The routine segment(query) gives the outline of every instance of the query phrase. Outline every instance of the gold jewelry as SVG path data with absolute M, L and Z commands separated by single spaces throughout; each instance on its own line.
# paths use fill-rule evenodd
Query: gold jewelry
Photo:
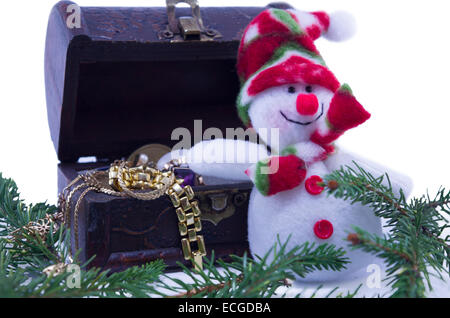
M 202 257 L 207 255 L 203 236 L 198 234 L 201 230 L 202 226 L 200 217 L 201 213 L 198 202 L 194 198 L 195 194 L 191 186 L 182 187 L 183 179 L 176 180 L 173 169 L 161 171 L 145 165 L 131 168 L 129 163 L 125 161 L 115 161 L 108 171 L 94 171 L 81 175 L 71 182 L 62 192 L 59 206 L 67 227 L 70 228 L 70 213 L 71 201 L 75 193 L 84 189 L 77 201 L 73 212 L 74 220 L 75 250 L 78 250 L 78 216 L 81 201 L 91 190 L 121 197 L 130 197 L 141 200 L 154 200 L 165 194 L 169 196 L 175 208 L 179 222 L 179 231 L 182 238 L 181 242 L 184 258 L 191 261 L 196 269 L 201 270 L 203 266 Z M 196 243 L 198 249 L 193 251 L 190 243 Z M 67 192 L 72 187 L 72 191 Z
M 66 270 L 68 266 L 68 264 L 63 263 L 60 263 L 46 267 L 43 271 L 43 273 L 47 275 L 47 277 L 56 276 L 58 276 L 66 272 Z
M 181 186 L 183 180 L 180 180 L 173 184 L 167 192 L 175 208 L 179 223 L 179 231 L 181 236 L 183 237 L 181 241 L 183 253 L 186 260 L 191 260 L 195 268 L 200 270 L 203 268 L 202 257 L 207 255 L 203 236 L 198 234 L 202 229 L 202 225 L 200 217 L 201 215 L 201 211 L 197 200 L 193 200 L 195 195 L 192 187 L 188 185 L 183 188 Z M 197 243 L 197 250 L 193 251 L 190 243 Z
M 54 214 L 46 214 L 45 217 L 36 221 L 31 221 L 26 225 L 11 232 L 10 235 L 15 242 L 20 242 L 26 239 L 24 234 L 30 235 L 40 239 L 43 242 L 45 242 L 51 229 L 54 235 L 59 229 L 60 225 L 63 219 L 63 215 L 60 213 L 56 213 Z

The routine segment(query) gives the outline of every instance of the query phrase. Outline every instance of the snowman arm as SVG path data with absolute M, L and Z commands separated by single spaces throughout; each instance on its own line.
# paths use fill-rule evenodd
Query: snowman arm
M 245 172 L 250 178 L 260 193 L 264 196 L 271 196 L 284 191 L 290 190 L 298 186 L 306 178 L 306 166 L 305 161 L 293 154 L 282 156 L 273 156 L 268 159 L 259 161 L 258 163 L 253 165 L 248 169 Z
M 241 140 L 221 139 L 215 139 L 213 140 L 201 141 L 188 150 L 176 150 L 162 157 L 158 163 L 158 168 L 162 168 L 169 160 L 180 158 L 181 156 L 185 157 L 186 162 L 193 171 L 201 175 L 239 181 L 249 181 L 249 177 L 244 173 L 248 168 L 257 162 L 268 157 L 269 154 L 265 146 Z
M 413 187 L 413 183 L 410 177 L 397 172 L 385 167 L 359 155 L 354 154 L 346 150 L 341 149 L 337 149 L 336 153 L 330 156 L 325 162 L 326 165 L 330 171 L 334 171 L 344 166 L 348 166 L 357 170 L 356 164 L 375 177 L 378 177 L 384 174 L 388 174 L 394 194 L 399 194 L 401 188 L 407 198 L 410 195 Z M 384 185 L 388 185 L 387 180 L 384 180 Z
M 327 153 L 325 149 L 321 146 L 315 143 L 311 142 L 301 142 L 294 145 L 286 147 L 281 153 L 282 156 L 294 155 L 299 158 L 303 160 L 306 164 L 310 164 L 327 158 Z

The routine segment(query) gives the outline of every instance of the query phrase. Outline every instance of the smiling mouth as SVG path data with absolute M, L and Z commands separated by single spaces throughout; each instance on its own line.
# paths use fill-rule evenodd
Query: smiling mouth
M 280 114 L 288 121 L 295 124 L 305 126 L 309 125 L 315 122 L 316 121 L 323 115 L 324 111 L 324 106 L 322 102 L 321 107 L 321 113 L 313 120 L 309 122 L 302 122 L 293 120 L 289 118 L 280 110 Z

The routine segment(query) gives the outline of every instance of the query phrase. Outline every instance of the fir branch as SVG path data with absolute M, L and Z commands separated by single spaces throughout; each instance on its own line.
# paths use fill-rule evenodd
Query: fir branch
M 435 269 L 441 279 L 443 273 L 449 273 L 446 267 L 450 262 L 449 238 L 442 238 L 443 230 L 449 227 L 448 222 L 440 212 L 448 213 L 450 194 L 441 188 L 435 198 L 431 200 L 429 196 L 414 198 L 407 202 L 402 189 L 398 195 L 394 195 L 388 174 L 376 178 L 354 163 L 357 168 L 343 167 L 326 177 L 326 184 L 328 193 L 337 197 L 367 206 L 372 208 L 376 216 L 386 218 L 387 226 L 390 230 L 388 237 L 382 238 L 374 236 L 356 227 L 356 233 L 350 234 L 347 239 L 351 242 L 354 248 L 358 248 L 383 258 L 388 266 L 388 279 L 394 291 L 391 297 L 425 297 L 425 280 L 431 290 L 429 267 Z M 443 227 L 440 223 L 444 223 Z
M 408 214 L 407 210 L 402 207 L 400 203 L 384 192 L 381 191 L 368 184 L 364 184 L 364 187 L 368 190 L 366 191 L 372 192 L 383 199 L 384 201 L 393 206 L 396 210 L 400 212 L 401 214 L 406 215 Z
M 262 258 L 250 259 L 246 254 L 242 257 L 232 256 L 232 262 L 228 263 L 221 260 L 216 261 L 221 270 L 219 271 L 214 263 L 214 255 L 204 263 L 205 270 L 198 272 L 181 265 L 185 274 L 189 276 L 194 282 L 190 284 L 167 276 L 169 283 L 163 283 L 159 286 L 176 296 L 171 296 L 167 293 L 160 293 L 161 296 L 168 297 L 231 297 L 236 298 L 273 297 L 278 288 L 287 284 L 287 279 L 295 279 L 294 273 L 303 277 L 312 271 L 326 269 L 339 271 L 344 268 L 348 261 L 344 256 L 345 252 L 332 245 L 323 244 L 317 247 L 313 244 L 306 243 L 288 251 L 288 242 L 282 243 L 278 240 L 272 249 Z
M 404 216 L 409 215 L 405 207 L 406 203 L 406 198 L 401 190 L 398 198 L 393 192 L 388 175 L 382 175 L 376 178 L 355 163 L 353 164 L 357 167 L 357 171 L 350 166 L 342 167 L 325 177 L 325 183 L 330 193 L 337 198 L 341 198 L 345 200 L 352 200 L 353 203 L 358 202 L 364 205 L 370 206 L 379 217 L 384 217 L 393 213 L 398 213 Z
M 351 242 L 354 247 L 359 248 L 363 250 L 386 260 L 388 266 L 387 273 L 391 275 L 388 285 L 391 285 L 395 291 L 391 297 L 412 297 L 416 298 L 425 296 L 425 289 L 421 275 L 421 266 L 419 261 L 417 255 L 411 256 L 405 251 L 406 247 L 400 244 L 393 243 L 391 240 L 378 237 L 358 228 L 355 228 L 356 232 L 348 235 L 347 240 Z
M 384 240 L 358 229 L 358 233 L 350 234 L 348 239 L 352 242 L 353 245 L 375 255 L 385 259 L 388 265 L 387 274 L 388 272 L 388 285 L 392 285 L 394 292 L 390 297 L 399 298 L 421 298 L 425 297 L 425 287 L 422 275 L 425 268 L 414 252 L 413 258 L 401 251 L 402 247 L 391 246 L 393 243 L 385 239 Z
M 192 278 L 194 284 L 188 284 L 180 280 L 172 279 L 170 286 L 162 282 L 161 275 L 165 267 L 161 261 L 151 263 L 142 267 L 134 267 L 119 273 L 110 274 L 99 269 L 83 270 L 86 264 L 81 265 L 80 288 L 67 288 L 67 280 L 71 278 L 71 273 L 66 272 L 48 277 L 42 271 L 50 265 L 58 264 L 65 268 L 64 262 L 69 261 L 70 232 L 62 226 L 56 231 L 50 230 L 44 238 L 23 229 L 31 222 L 35 222 L 56 211 L 55 207 L 44 204 L 26 206 L 19 196 L 16 184 L 10 179 L 4 179 L 0 174 L 0 220 L 2 224 L 4 237 L 0 238 L 0 297 L 137 297 L 160 296 L 164 294 L 154 288 L 153 283 L 160 287 L 165 287 L 170 290 L 182 292 L 181 297 L 270 297 L 274 295 L 277 288 L 286 285 L 286 280 L 294 278 L 294 273 L 303 276 L 314 270 L 328 269 L 339 270 L 345 267 L 347 260 L 342 249 L 337 249 L 333 246 L 308 244 L 286 251 L 287 242 L 276 247 L 272 256 L 269 252 L 264 258 L 255 260 L 249 258 L 233 256 L 233 261 L 229 264 L 219 260 L 216 264 L 222 268 L 221 273 L 212 259 L 205 264 L 206 272 L 199 272 L 183 267 L 184 271 Z M 11 232 L 20 233 L 20 239 L 14 240 L 9 237 Z
M 37 263 L 45 264 L 59 262 L 63 261 L 60 256 L 68 254 L 63 250 L 63 244 L 57 244 L 65 239 L 64 234 L 64 229 L 61 227 L 55 231 L 52 225 L 48 234 L 44 239 L 34 233 L 25 230 L 31 223 L 43 220 L 47 216 L 54 215 L 57 211 L 57 207 L 43 203 L 26 205 L 19 195 L 16 183 L 11 179 L 4 178 L 0 172 L 0 237 L 7 243 L 3 249 L 8 249 L 11 254 L 11 262 L 8 264 L 13 267 L 28 265 L 33 268 Z
M 67 283 L 75 279 L 73 272 L 66 272 L 60 275 L 47 277 L 43 274 L 29 281 L 29 277 L 24 270 L 20 269 L 6 271 L 0 269 L 0 297 L 52 298 L 71 297 L 71 298 L 90 297 L 149 297 L 154 294 L 154 289 L 152 284 L 157 281 L 164 270 L 165 266 L 162 261 L 156 261 L 141 267 L 133 267 L 121 272 L 109 275 L 108 271 L 100 272 L 99 268 L 80 272 L 80 286 L 71 286 Z
M 344 250 L 326 244 L 318 246 L 309 243 L 287 250 L 288 242 L 282 243 L 278 240 L 273 249 L 263 257 L 252 259 L 245 255 L 241 257 L 233 256 L 230 264 L 220 260 L 214 262 L 214 255 L 204 263 L 205 271 L 196 271 L 182 266 L 184 273 L 191 278 L 192 283 L 162 275 L 164 268 L 162 261 L 112 274 L 97 269 L 83 270 L 85 264 L 81 265 L 80 288 L 68 288 L 67 281 L 71 276 L 66 272 L 48 277 L 42 273 L 47 266 L 66 262 L 70 259 L 68 248 L 70 241 L 70 232 L 62 227 L 56 230 L 51 229 L 44 238 L 22 229 L 56 212 L 56 207 L 47 204 L 25 205 L 19 196 L 17 187 L 13 180 L 3 178 L 0 173 L 0 297 L 147 297 L 151 296 L 178 297 L 273 297 L 279 287 L 284 286 L 297 275 L 303 277 L 316 270 L 341 270 L 348 261 L 344 256 Z M 407 201 L 403 193 L 394 194 L 387 175 L 375 178 L 358 166 L 356 170 L 347 167 L 334 172 L 325 179 L 328 192 L 336 197 L 357 202 L 372 208 L 377 216 L 386 218 L 390 232 L 387 237 L 379 238 L 360 229 L 347 237 L 354 247 L 383 258 L 387 265 L 387 279 L 393 290 L 392 297 L 425 297 L 426 283 L 431 290 L 429 267 L 437 271 L 440 278 L 449 271 L 444 264 L 450 265 L 450 237 L 442 237 L 442 232 L 450 226 L 443 214 L 449 215 L 450 192 L 442 188 L 432 200 L 428 195 Z M 354 297 L 356 292 L 338 295 L 338 297 Z M 11 232 L 20 233 L 18 240 L 10 236 Z
M 35 222 L 43 218 L 48 214 L 52 214 L 56 213 L 57 209 L 55 206 L 42 203 L 26 205 L 19 195 L 16 183 L 11 179 L 4 178 L 1 172 L 0 174 L 0 237 L 5 237 L 15 230 L 19 230 L 31 222 Z
M 352 298 L 356 297 L 357 294 L 363 285 L 364 284 L 360 284 L 353 292 L 347 291 L 346 295 L 341 292 L 339 292 L 336 296 L 336 298 Z M 327 297 L 331 296 L 330 295 L 330 292 L 329 295 Z
M 391 242 L 388 240 L 380 238 L 376 236 L 370 236 L 370 234 L 358 228 L 354 228 L 358 233 L 352 233 L 347 236 L 347 240 L 354 246 L 358 246 L 359 245 L 363 246 L 366 251 L 376 255 L 380 255 L 387 257 L 398 257 L 402 259 L 407 262 L 412 262 L 412 259 L 405 253 L 401 251 L 401 247 L 397 246 L 390 246 Z M 398 262 L 402 261 L 399 258 L 397 261 Z
M 74 264 L 80 266 L 80 288 L 67 288 L 67 280 L 71 277 L 71 273 L 66 272 L 60 275 L 47 277 L 43 272 L 48 266 L 71 261 L 69 254 L 70 238 L 70 232 L 61 225 L 56 232 L 51 228 L 44 238 L 29 232 L 23 229 L 32 222 L 36 222 L 42 219 L 47 215 L 52 215 L 57 211 L 56 207 L 45 204 L 25 205 L 20 198 L 16 184 L 13 180 L 4 178 L 0 175 L 0 297 L 123 297 L 127 296 L 142 297 L 147 297 L 154 294 L 151 284 L 159 279 L 165 267 L 162 261 L 154 262 L 141 267 L 133 267 L 119 273 L 110 274 L 99 269 L 83 270 L 87 264 L 77 264 L 77 255 L 74 255 Z M 10 236 L 11 231 L 20 234 L 16 237 Z
M 450 215 L 449 204 L 450 206 L 450 191 L 446 191 L 445 189 L 441 187 L 436 195 L 434 199 L 430 199 L 429 195 L 427 195 L 427 201 L 429 201 L 425 204 L 425 208 L 433 208 L 431 209 L 441 208 L 443 212 L 444 212 Z

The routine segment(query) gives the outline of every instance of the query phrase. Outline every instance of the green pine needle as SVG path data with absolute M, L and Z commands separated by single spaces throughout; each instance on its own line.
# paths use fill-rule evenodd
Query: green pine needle
M 449 215 L 450 192 L 442 188 L 432 200 L 428 195 L 418 198 L 413 198 L 408 203 L 402 190 L 398 195 L 393 192 L 388 175 L 377 177 L 373 176 L 354 163 L 357 169 L 349 167 L 343 167 L 326 177 L 327 190 L 330 195 L 364 205 L 372 208 L 376 216 L 386 218 L 389 235 L 383 238 L 375 236 L 355 227 L 355 233 L 348 235 L 348 240 L 352 243 L 353 247 L 382 258 L 387 265 L 388 283 L 393 289 L 392 297 L 425 297 L 426 285 L 431 291 L 430 268 L 438 273 L 439 278 L 443 279 L 443 274 L 448 275 L 450 260 L 450 237 L 443 238 L 443 231 L 449 227 L 448 221 L 443 214 Z
M 185 274 L 190 277 L 193 282 L 189 283 L 167 276 L 168 282 L 161 283 L 160 287 L 168 292 L 160 293 L 161 296 L 187 297 L 240 298 L 265 298 L 274 296 L 278 288 L 286 285 L 288 279 L 295 279 L 294 273 L 304 278 L 311 271 L 327 269 L 338 271 L 345 268 L 348 261 L 342 248 L 337 249 L 334 245 L 323 244 L 317 247 L 313 244 L 306 243 L 290 250 L 287 249 L 289 239 L 284 243 L 278 241 L 271 250 L 262 257 L 254 259 L 250 258 L 246 254 L 242 257 L 232 256 L 232 260 L 229 264 L 221 260 L 214 261 L 214 255 L 204 263 L 204 271 L 195 271 L 180 264 Z M 216 266 L 220 267 L 219 271 Z
M 324 270 L 342 271 L 348 262 L 344 251 L 328 244 L 318 245 L 307 243 L 288 250 L 288 242 L 276 242 L 271 251 L 261 257 L 251 258 L 246 253 L 243 257 L 232 256 L 230 262 L 215 260 L 214 255 L 204 261 L 204 271 L 196 271 L 180 264 L 185 275 L 189 276 L 190 282 L 185 281 L 163 274 L 166 267 L 162 260 L 138 267 L 133 267 L 119 273 L 111 273 L 97 269 L 86 270 L 86 264 L 80 264 L 79 288 L 70 288 L 67 282 L 74 278 L 71 271 L 49 277 L 42 271 L 50 265 L 72 262 L 69 255 L 70 233 L 64 227 L 50 232 L 44 240 L 23 231 L 18 241 L 12 238 L 10 233 L 21 229 L 32 221 L 37 221 L 56 212 L 56 207 L 45 203 L 26 205 L 20 198 L 17 187 L 13 180 L 4 178 L 0 172 L 0 297 L 261 297 L 286 296 L 276 294 L 280 287 L 286 286 L 297 276 L 304 277 L 313 271 Z M 329 195 L 371 207 L 376 216 L 386 218 L 389 234 L 385 237 L 377 237 L 356 227 L 347 239 L 353 247 L 382 258 L 387 266 L 387 284 L 392 287 L 391 297 L 426 297 L 426 289 L 432 290 L 430 276 L 435 275 L 442 279 L 449 275 L 450 253 L 450 237 L 443 237 L 443 231 L 450 227 L 447 219 L 450 214 L 450 192 L 442 188 L 433 198 L 428 195 L 408 201 L 402 191 L 398 194 L 393 192 L 388 176 L 374 177 L 356 165 L 356 170 L 345 166 L 325 178 Z M 326 297 L 355 297 L 360 288 L 343 295 L 336 286 Z M 76 254 L 73 263 L 77 264 Z M 311 297 L 316 297 L 316 291 Z

